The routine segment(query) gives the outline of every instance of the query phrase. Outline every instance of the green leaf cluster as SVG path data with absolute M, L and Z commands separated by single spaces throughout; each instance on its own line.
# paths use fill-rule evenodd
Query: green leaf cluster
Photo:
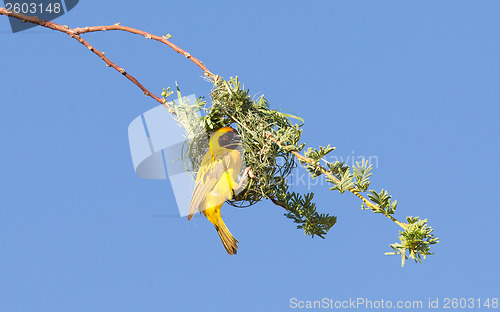
M 370 194 L 368 194 L 369 199 L 374 203 L 377 204 L 380 209 L 371 209 L 376 213 L 382 213 L 388 215 L 394 214 L 396 210 L 397 206 L 397 200 L 391 203 L 391 198 L 393 197 L 389 195 L 387 190 L 382 189 L 380 193 L 378 193 L 373 190 L 369 190 Z
M 315 203 L 312 202 L 314 194 L 310 193 L 302 195 L 294 192 L 289 192 L 285 186 L 286 192 L 275 193 L 275 197 L 271 198 L 275 204 L 283 207 L 287 210 L 286 217 L 294 221 L 297 225 L 297 229 L 303 229 L 304 233 L 313 237 L 316 235 L 323 238 L 335 224 L 337 220 L 336 216 L 331 216 L 327 214 L 321 214 L 317 212 Z
M 386 255 L 401 255 L 402 259 L 402 266 L 404 266 L 406 260 L 410 258 L 416 262 L 422 262 L 422 259 L 425 259 L 427 255 L 433 255 L 430 251 L 430 246 L 439 242 L 439 238 L 435 237 L 433 233 L 433 229 L 427 225 L 428 220 L 426 219 L 421 220 L 419 217 L 407 217 L 408 224 L 405 231 L 400 231 L 399 234 L 400 243 L 396 243 L 389 245 L 395 252 L 387 252 Z
M 367 190 L 370 185 L 370 182 L 369 177 L 373 174 L 371 173 L 372 167 L 371 163 L 368 167 L 368 160 L 364 159 L 363 158 L 361 165 L 357 161 L 355 167 L 353 167 L 355 182 L 355 186 L 359 191 L 364 192 Z
M 323 174 L 320 164 L 320 160 L 322 159 L 336 148 L 329 145 L 326 147 L 319 146 L 319 149 L 309 148 L 304 152 L 304 156 L 308 158 L 313 161 L 313 163 L 303 162 L 302 163 L 313 179 Z
M 327 177 L 326 181 L 335 185 L 329 189 L 331 190 L 337 190 L 342 194 L 347 191 L 354 187 L 354 183 L 353 179 L 354 175 L 350 172 L 350 168 L 348 166 L 346 169 L 340 172 L 339 171 L 338 177 L 339 176 L 337 180 L 329 177 Z

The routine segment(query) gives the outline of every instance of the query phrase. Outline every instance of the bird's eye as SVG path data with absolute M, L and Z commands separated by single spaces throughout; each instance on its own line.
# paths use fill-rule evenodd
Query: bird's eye
M 223 138 L 224 141 L 227 141 L 228 139 L 227 135 L 226 137 L 225 135 Z

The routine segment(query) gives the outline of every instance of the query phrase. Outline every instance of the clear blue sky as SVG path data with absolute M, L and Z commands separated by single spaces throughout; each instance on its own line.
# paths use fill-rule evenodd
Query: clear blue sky
M 264 93 L 274 108 L 285 109 L 305 118 L 303 141 L 312 146 L 333 144 L 337 156 L 376 156 L 379 162 L 372 179 L 373 189 L 387 188 L 399 203 L 396 217 L 417 216 L 428 218 L 441 242 L 423 265 L 410 262 L 402 269 L 399 257 L 383 255 L 397 239 L 398 227 L 383 216 L 360 210 L 360 201 L 351 194 L 340 195 L 319 185 L 309 187 L 316 195 L 318 210 L 338 215 L 338 222 L 324 240 L 306 236 L 283 216 L 284 210 L 266 201 L 247 209 L 223 208 L 224 219 L 240 243 L 238 256 L 227 256 L 210 222 L 200 217 L 190 220 L 173 216 L 178 211 L 168 181 L 141 179 L 133 172 L 126 129 L 132 120 L 157 104 L 68 35 L 39 28 L 11 35 L 7 18 L 0 16 L 0 133 L 2 169 L 0 199 L 0 311 L 293 311 L 289 299 L 306 300 L 365 298 L 372 300 L 423 300 L 425 308 L 429 298 L 482 298 L 500 297 L 498 180 L 500 68 L 499 1 L 418 1 L 319 1 L 198 1 L 162 1 L 126 2 L 83 1 L 55 22 L 74 27 L 119 23 L 159 34 L 173 34 L 172 41 L 199 58 L 215 73 L 227 78 L 238 75 L 252 93 Z M 185 94 L 208 95 L 211 85 L 203 80 L 199 68 L 165 46 L 124 32 L 85 34 L 85 38 L 157 94 L 177 81 Z M 295 189 L 307 192 L 305 185 Z

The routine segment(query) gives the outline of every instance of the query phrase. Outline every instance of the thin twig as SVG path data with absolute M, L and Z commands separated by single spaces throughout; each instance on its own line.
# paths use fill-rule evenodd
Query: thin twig
M 275 197 L 269 197 L 269 198 L 274 204 L 283 208 L 288 211 L 290 211 L 290 208 L 277 200 Z
M 134 28 L 122 26 L 118 24 L 105 26 L 98 26 L 79 28 L 69 28 L 68 26 L 46 21 L 34 16 L 29 16 L 19 13 L 12 12 L 0 7 L 0 15 L 4 15 L 16 18 L 24 22 L 28 22 L 68 34 L 70 37 L 75 39 L 102 59 L 106 64 L 106 66 L 114 68 L 142 90 L 146 96 L 150 96 L 158 102 L 168 108 L 168 106 L 165 101 L 150 91 L 145 87 L 134 77 L 126 72 L 124 68 L 118 66 L 108 58 L 105 56 L 104 52 L 100 51 L 93 46 L 79 35 L 90 32 L 113 30 L 120 30 L 144 36 L 147 39 L 152 39 L 163 43 L 167 45 L 175 51 L 183 55 L 192 61 L 204 71 L 205 75 L 215 81 L 215 75 L 212 74 L 201 61 L 195 58 L 190 54 L 172 43 L 166 39 L 167 37 L 162 37 L 145 32 Z
M 194 57 L 189 53 L 169 41 L 167 36 L 159 36 L 140 30 L 131 27 L 123 26 L 118 24 L 103 26 L 95 26 L 91 27 L 77 28 L 73 29 L 77 35 L 82 34 L 90 32 L 105 31 L 112 30 L 119 30 L 143 36 L 147 39 L 155 40 L 167 45 L 171 48 L 176 52 L 181 54 L 192 61 L 199 67 L 204 71 L 204 75 L 214 80 L 215 77 L 200 60 Z

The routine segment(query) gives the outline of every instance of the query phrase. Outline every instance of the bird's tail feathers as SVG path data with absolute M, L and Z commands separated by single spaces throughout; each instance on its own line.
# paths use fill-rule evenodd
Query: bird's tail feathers
M 237 254 L 237 248 L 238 240 L 234 238 L 234 237 L 229 230 L 222 219 L 219 219 L 219 224 L 214 226 L 215 227 L 226 250 L 229 255 Z

